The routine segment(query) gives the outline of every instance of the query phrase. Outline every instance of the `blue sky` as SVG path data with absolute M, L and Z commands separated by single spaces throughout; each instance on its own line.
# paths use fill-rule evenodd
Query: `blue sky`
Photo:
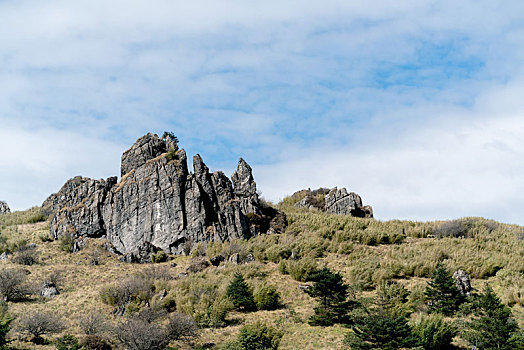
M 146 132 L 174 131 L 190 155 L 200 153 L 211 168 L 232 172 L 240 155 L 251 164 L 262 195 L 274 201 L 303 187 L 341 186 L 361 194 L 365 203 L 373 205 L 377 218 L 429 220 L 478 215 L 507 222 L 524 224 L 524 17 L 524 4 L 520 1 L 189 1 L 23 1 L 0 1 L 0 197 L 17 210 L 40 204 L 50 193 L 57 191 L 66 180 L 78 174 L 98 178 L 119 174 L 120 154 Z

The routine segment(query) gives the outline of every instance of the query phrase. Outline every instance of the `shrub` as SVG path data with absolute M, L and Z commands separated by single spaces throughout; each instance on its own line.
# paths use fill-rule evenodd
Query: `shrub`
M 237 341 L 240 349 L 245 350 L 253 350 L 268 349 L 274 350 L 278 349 L 278 346 L 283 335 L 282 333 L 274 328 L 259 322 L 251 325 L 247 325 L 241 328 Z
M 169 340 L 166 336 L 165 330 L 158 325 L 147 321 L 139 317 L 134 316 L 119 324 L 115 329 L 116 338 L 123 344 L 124 348 L 131 350 L 163 350 L 169 342 Z
M 420 318 L 413 326 L 413 333 L 417 340 L 418 345 L 422 346 L 426 350 L 444 350 L 453 348 L 451 344 L 453 338 L 457 333 L 455 328 L 450 324 L 444 321 L 441 315 L 429 315 L 429 316 Z
M 15 263 L 23 265 L 30 266 L 36 264 L 38 261 L 38 254 L 37 252 L 34 248 L 24 247 L 18 251 L 15 256 L 13 260 Z
M 273 310 L 278 309 L 281 305 L 280 299 L 280 295 L 274 286 L 264 286 L 256 291 L 254 295 L 254 299 L 258 310 Z
M 81 345 L 83 349 L 92 350 L 111 350 L 112 348 L 110 344 L 104 339 L 101 337 L 97 335 L 89 335 L 85 337 L 81 340 Z
M 244 279 L 241 273 L 236 273 L 233 280 L 229 285 L 227 289 L 226 295 L 230 298 L 235 308 L 240 311 L 256 311 L 256 305 L 252 293 Z
M 445 222 L 436 227 L 433 232 L 435 237 L 439 238 L 448 237 L 456 237 L 454 238 L 463 237 L 468 238 L 469 234 L 468 232 L 471 225 L 471 222 L 465 219 L 456 219 L 458 220 L 453 220 Z
M 4 300 L 9 301 L 14 301 L 26 298 L 27 296 L 31 294 L 31 290 L 25 283 L 26 279 L 26 275 L 23 270 L 15 269 L 2 269 L 0 272 L 0 295 Z
M 138 276 L 131 277 L 118 283 L 104 287 L 100 293 L 101 300 L 106 304 L 111 305 L 115 307 L 115 313 L 119 314 L 123 314 L 126 308 L 130 303 L 134 304 L 129 311 L 132 311 L 133 307 L 140 309 L 140 306 L 151 300 L 155 289 L 154 285 L 150 279 L 146 277 L 137 275 Z
M 186 315 L 174 312 L 176 313 L 171 314 L 169 318 L 169 322 L 166 329 L 168 339 L 177 340 L 187 338 L 191 338 L 195 336 L 198 329 L 194 320 L 191 316 Z
M 105 317 L 99 312 L 92 311 L 86 315 L 82 317 L 78 320 L 78 324 L 81 330 L 87 335 L 96 335 L 101 334 L 105 332 L 107 328 Z
M 161 263 L 167 261 L 168 257 L 166 253 L 162 250 L 161 250 L 156 253 L 157 254 L 152 254 L 151 257 L 152 263 Z
M 286 265 L 285 269 L 295 280 L 305 282 L 308 276 L 316 271 L 318 266 L 316 260 L 311 258 L 304 258 L 299 260 L 292 260 L 286 261 Z
M 64 329 L 63 321 L 53 313 L 47 312 L 33 312 L 35 313 L 26 314 L 20 318 L 19 323 L 18 329 L 20 332 L 29 334 L 33 336 L 32 342 L 40 344 L 43 343 L 42 335 L 56 333 L 58 333 Z
M 166 155 L 166 159 L 169 161 L 171 161 L 177 159 L 177 150 L 174 148 L 170 148 Z
M 74 242 L 74 238 L 72 233 L 65 233 L 59 237 L 59 246 L 60 250 L 70 253 L 74 252 L 73 251 Z
M 55 345 L 57 350 L 79 350 L 81 347 L 78 340 L 75 336 L 68 334 L 67 334 L 55 340 Z

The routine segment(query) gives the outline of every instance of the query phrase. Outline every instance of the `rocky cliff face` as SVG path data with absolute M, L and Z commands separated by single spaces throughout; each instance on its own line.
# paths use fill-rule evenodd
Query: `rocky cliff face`
M 118 184 L 115 177 L 104 180 L 96 180 L 78 177 L 69 180 L 58 193 L 50 196 L 43 204 L 45 212 L 51 216 L 50 233 L 56 238 L 64 234 L 71 234 L 75 237 L 106 237 L 117 252 L 128 255 L 130 260 L 148 260 L 148 254 L 159 249 L 176 254 L 182 253 L 186 245 L 200 242 L 227 241 L 236 238 L 247 238 L 259 232 L 277 232 L 282 229 L 282 223 L 285 219 L 282 212 L 265 210 L 259 201 L 251 169 L 243 159 L 239 160 L 238 168 L 231 180 L 220 171 L 211 173 L 198 154 L 193 159 L 193 172 L 188 172 L 186 152 L 169 139 L 163 140 L 151 133 L 138 139 L 134 145 L 122 155 L 121 178 Z M 264 231 L 258 230 L 248 218 L 251 213 L 265 220 Z
M 10 213 L 10 209 L 7 203 L 3 201 L 0 201 L 0 214 Z
M 373 211 L 371 206 L 363 206 L 361 198 L 359 195 L 353 192 L 349 192 L 344 188 L 339 189 L 336 187 L 332 189 L 321 188 L 313 191 L 310 190 L 300 191 L 294 195 L 301 194 L 305 196 L 295 205 L 298 207 L 312 209 L 316 209 L 333 214 L 342 215 L 349 215 L 357 217 L 372 218 L 373 216 Z

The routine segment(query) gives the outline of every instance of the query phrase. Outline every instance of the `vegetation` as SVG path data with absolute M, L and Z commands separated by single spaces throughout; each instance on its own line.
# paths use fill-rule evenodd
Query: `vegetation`
M 256 311 L 256 304 L 252 293 L 249 287 L 245 281 L 241 273 L 235 273 L 233 281 L 229 285 L 227 289 L 227 295 L 231 300 L 235 308 L 240 311 Z
M 313 281 L 313 287 L 306 289 L 306 293 L 317 299 L 319 303 L 314 309 L 315 313 L 309 320 L 309 324 L 315 326 L 330 326 L 336 323 L 345 323 L 347 320 L 347 315 L 354 303 L 353 301 L 347 301 L 348 293 L 348 286 L 343 283 L 341 274 L 331 272 L 328 268 L 324 268 L 308 276 L 308 281 Z
M 475 318 L 467 324 L 469 326 L 465 336 L 466 340 L 474 347 L 480 349 L 514 349 L 513 345 L 510 340 L 512 336 L 518 329 L 517 323 L 513 320 L 511 310 L 501 302 L 490 286 L 486 285 L 484 291 L 476 300 L 476 307 Z
M 428 303 L 429 311 L 434 312 L 441 313 L 446 316 L 452 316 L 458 309 L 460 305 L 464 300 L 464 296 L 460 293 L 455 284 L 455 282 L 451 274 L 443 264 L 439 262 L 433 274 L 431 282 L 430 280 L 425 292 Z
M 498 223 L 480 218 L 467 218 L 445 222 L 381 221 L 332 215 L 315 210 L 298 209 L 293 206 L 302 197 L 298 194 L 278 204 L 286 213 L 290 225 L 283 234 L 259 235 L 250 239 L 204 245 L 188 244 L 187 255 L 152 259 L 156 264 L 128 264 L 118 261 L 118 257 L 102 250 L 102 241 L 84 237 L 85 247 L 79 252 L 64 255 L 62 240 L 49 240 L 48 222 L 30 222 L 41 212 L 39 208 L 0 216 L 0 254 L 8 251 L 7 260 L 0 262 L 0 299 L 7 298 L 8 309 L 0 319 L 0 339 L 10 342 L 0 346 L 21 349 L 52 349 L 58 346 L 98 349 L 124 348 L 243 349 L 255 344 L 260 347 L 286 349 L 383 348 L 409 347 L 419 349 L 522 348 L 524 317 L 524 269 L 522 227 Z M 31 342 L 35 337 L 21 327 L 26 318 L 36 313 L 52 314 L 62 325 L 60 332 L 42 334 L 36 344 Z M 472 277 L 473 295 L 465 299 L 456 293 L 451 272 L 465 270 Z M 35 292 L 45 279 L 60 285 L 60 294 L 53 298 L 42 298 Z M 36 263 L 24 265 L 18 263 L 17 255 L 30 245 L 38 258 Z M 151 343 L 131 345 L 141 333 L 152 337 Z M 228 262 L 235 253 L 239 255 L 239 264 Z M 250 253 L 256 258 L 254 262 L 242 263 Z M 208 260 L 217 256 L 223 257 L 214 266 Z M 61 279 L 50 275 L 55 271 L 61 271 Z M 322 191 L 315 195 L 321 203 Z M 489 292 L 482 287 L 489 282 Z M 228 292 L 231 283 L 237 286 Z

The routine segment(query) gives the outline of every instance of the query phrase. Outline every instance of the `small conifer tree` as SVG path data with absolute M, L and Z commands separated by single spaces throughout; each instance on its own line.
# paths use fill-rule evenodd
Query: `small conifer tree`
M 315 309 L 315 314 L 309 319 L 309 324 L 319 326 L 330 326 L 336 323 L 346 323 L 347 319 L 347 314 L 352 308 L 356 302 L 347 300 L 348 296 L 348 290 L 349 286 L 343 283 L 342 275 L 335 273 L 326 268 L 313 273 L 308 277 L 307 281 L 314 281 L 313 286 L 305 292 L 313 297 L 318 299 L 319 303 Z
M 236 272 L 233 280 L 230 284 L 227 289 L 226 294 L 231 299 L 233 304 L 237 310 L 242 311 L 256 311 L 256 305 L 252 293 L 244 279 L 241 273 Z
M 8 315 L 7 312 L 7 303 L 3 302 L 0 302 L 0 349 L 4 349 L 6 344 L 8 343 L 7 339 L 7 334 L 11 328 L 11 324 L 14 319 L 14 318 Z
M 476 301 L 476 305 L 475 317 L 472 321 L 468 323 L 470 330 L 466 332 L 465 337 L 470 344 L 478 349 L 513 349 L 514 347 L 510 340 L 518 329 L 517 323 L 513 320 L 511 309 L 504 305 L 494 292 L 490 286 L 486 285 L 485 289 Z
M 429 311 L 430 312 L 440 313 L 446 316 L 452 316 L 457 310 L 460 305 L 464 300 L 464 296 L 459 291 L 451 274 L 443 264 L 439 262 L 433 274 L 431 282 L 429 280 L 425 293 L 426 299 L 428 303 Z

